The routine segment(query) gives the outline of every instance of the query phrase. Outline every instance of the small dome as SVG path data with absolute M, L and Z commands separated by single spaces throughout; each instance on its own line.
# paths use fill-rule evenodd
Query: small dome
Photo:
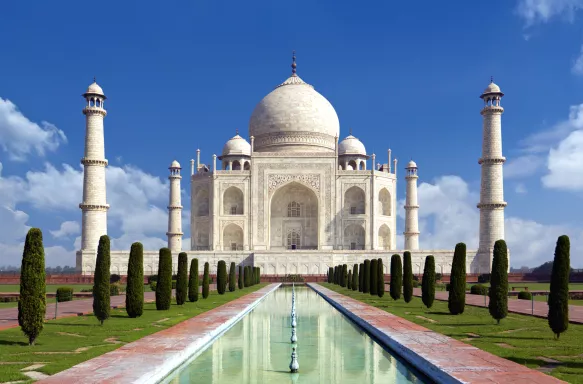
M 353 136 L 349 135 L 339 143 L 338 148 L 338 155 L 359 155 L 366 156 L 366 150 L 363 144 L 360 140 Z
M 501 93 L 501 89 L 500 88 L 496 83 L 493 82 L 492 81 L 484 91 L 484 94 L 495 93 Z
M 181 168 L 180 164 L 175 160 L 171 163 L 170 168 Z
M 249 143 L 242 137 L 238 134 L 228 140 L 223 149 L 222 154 L 223 156 L 234 155 L 238 155 L 251 156 L 251 147 Z
M 407 164 L 407 168 L 417 168 L 417 164 L 412 160 Z
M 102 88 L 95 82 L 93 82 L 88 88 L 86 92 L 86 94 L 94 94 L 104 96 L 104 94 Z

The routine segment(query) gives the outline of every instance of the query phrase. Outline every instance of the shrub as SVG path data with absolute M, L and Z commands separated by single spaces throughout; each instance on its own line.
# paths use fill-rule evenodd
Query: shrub
M 419 282 L 419 278 L 418 275 L 413 275 L 413 281 L 415 282 Z
M 413 288 L 419 288 L 420 284 L 420 282 L 416 280 L 413 280 L 412 284 Z
M 328 277 L 327 282 L 329 283 L 333 283 L 333 277 L 334 271 L 333 267 L 329 267 L 328 270 Z
M 207 299 L 209 295 L 209 263 L 205 261 L 203 278 L 202 291 L 202 298 Z
M 378 260 L 373 258 L 370 262 L 370 294 L 376 296 L 378 291 Z
M 96 263 L 94 276 L 93 295 L 93 308 L 94 314 L 101 324 L 110 317 L 110 297 L 111 293 L 110 288 L 110 239 L 106 234 L 100 237 L 97 253 Z
M 224 260 L 220 260 L 218 263 L 217 276 L 217 292 L 221 295 L 225 294 L 226 282 L 226 264 Z
M 480 274 L 478 277 L 478 283 L 483 284 L 490 283 L 491 275 L 492 274 Z M 492 269 L 494 269 L 493 266 Z
M 122 290 L 119 283 L 112 283 L 114 284 L 110 284 L 110 296 L 119 296 Z
M 364 271 L 363 284 L 363 288 L 362 292 L 365 293 L 370 293 L 370 287 L 371 281 L 370 283 L 371 275 L 371 269 L 370 265 L 371 263 L 369 259 L 364 260 Z
M 149 285 L 151 290 L 155 292 L 157 288 L 157 283 L 156 281 L 152 281 Z
M 157 280 L 158 276 L 156 275 L 149 275 L 147 279 L 149 285 L 152 282 L 157 282 Z
M 236 289 L 236 267 L 235 262 L 231 262 L 229 270 L 229 292 L 234 292 Z
M 436 277 L 435 268 L 435 261 L 433 255 L 426 256 L 422 282 L 422 300 L 424 304 L 427 308 L 431 308 L 433 304 L 435 297 L 435 281 Z
M 243 282 L 244 275 L 243 270 L 243 266 L 240 265 L 239 268 L 238 284 L 238 288 L 241 289 L 245 288 L 244 287 L 244 280 Z
M 350 290 L 352 290 L 352 271 L 350 270 L 348 271 L 347 282 L 347 288 Z
M 556 246 L 552 270 L 549 296 L 548 301 L 548 321 L 549 325 L 558 340 L 561 333 L 565 332 L 568 328 L 569 320 L 568 314 L 569 310 L 568 304 L 569 294 L 570 253 L 570 241 L 568 236 L 563 235 L 558 238 Z
M 176 301 L 177 305 L 182 305 L 186 302 L 188 290 L 188 262 L 187 253 L 181 251 L 178 256 L 178 270 L 176 284 Z
M 93 292 L 93 288 L 84 288 L 86 289 L 81 289 L 80 292 L 88 293 L 89 292 Z
M 390 287 L 390 295 L 393 300 L 397 300 L 401 298 L 402 282 L 403 279 L 402 274 L 402 269 L 401 258 L 399 254 L 394 254 L 391 258 L 391 262 L 390 266 L 391 270 Z
M 359 266 L 359 271 L 358 276 L 359 280 L 358 287 L 359 292 L 363 292 L 364 286 L 364 274 L 365 276 L 364 267 L 364 263 L 360 263 Z
M 190 266 L 189 286 L 188 297 L 190 302 L 194 302 L 198 301 L 199 291 L 199 276 L 198 259 L 192 258 Z
M 377 280 L 378 287 L 377 288 L 377 294 L 380 298 L 384 297 L 385 289 L 384 272 L 383 263 L 381 258 L 380 257 L 377 261 L 377 271 L 378 275 Z
M 489 298 L 489 312 L 496 321 L 499 325 L 501 319 L 505 318 L 508 313 L 508 261 L 507 246 L 504 240 L 499 240 L 494 243 L 492 270 L 491 273 L 488 277 L 490 281 Z M 483 294 L 489 293 L 488 292 L 487 288 Z
M 450 278 L 450 285 L 448 301 L 448 308 L 451 314 L 455 315 L 463 313 L 465 308 L 466 277 L 466 245 L 463 243 L 458 243 L 455 248 Z
M 441 281 L 442 279 L 442 274 L 440 273 L 435 273 L 435 280 L 437 281 Z
M 359 268 L 358 264 L 354 264 L 353 266 L 352 281 L 352 289 L 353 291 L 357 291 L 359 288 L 359 277 L 358 268 Z
M 69 287 L 58 287 L 56 293 L 56 298 L 58 302 L 62 302 L 71 301 L 73 300 L 73 288 Z
M 481 284 L 475 284 L 477 285 L 472 285 L 470 289 L 470 293 L 476 295 L 481 295 L 483 296 L 488 294 L 488 287 L 485 286 Z
M 10 296 L 6 297 L 0 297 L 0 303 L 5 303 L 18 302 L 19 300 L 19 298 L 15 296 Z
M 405 302 L 408 303 L 412 300 L 413 296 L 413 281 L 412 260 L 410 251 L 405 251 L 403 257 L 404 255 L 403 276 L 403 297 Z
M 155 297 L 157 310 L 169 310 L 171 305 L 172 287 L 173 283 L 172 278 L 172 255 L 169 248 L 161 248 L 159 251 L 159 257 L 158 276 L 157 287 Z
M 135 318 L 140 317 L 143 313 L 144 295 L 143 272 L 143 247 L 141 243 L 135 241 L 131 246 L 128 264 L 128 270 L 126 292 L 126 312 L 130 318 Z
M 518 294 L 518 299 L 527 300 L 532 300 L 532 296 L 531 292 L 527 291 L 520 291 Z
M 45 262 L 43 241 L 41 229 L 35 228 L 31 228 L 28 232 L 26 237 L 21 266 L 20 285 L 20 298 L 18 302 L 18 322 L 23 332 L 29 338 L 29 345 L 33 345 L 43 328 L 46 308 Z
M 177 285 L 177 281 L 176 280 L 172 280 L 171 287 L 174 291 L 175 290 Z

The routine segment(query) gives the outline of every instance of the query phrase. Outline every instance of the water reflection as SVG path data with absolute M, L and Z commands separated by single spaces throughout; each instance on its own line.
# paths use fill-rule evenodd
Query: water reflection
M 164 383 L 227 383 L 231 384 L 270 383 L 284 384 L 289 383 L 421 383 L 425 382 L 372 340 L 362 331 L 309 288 L 300 287 L 296 289 L 296 301 L 299 374 L 289 374 L 292 347 L 289 341 L 291 334 L 291 289 L 281 288 L 272 293 L 253 311 L 222 336 L 208 349 L 184 368 L 167 379 Z

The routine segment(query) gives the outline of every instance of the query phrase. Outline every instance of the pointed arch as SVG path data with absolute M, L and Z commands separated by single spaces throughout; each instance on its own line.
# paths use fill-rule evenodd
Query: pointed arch
M 379 193 L 379 202 L 380 214 L 386 216 L 392 216 L 391 195 L 387 188 L 382 188 Z

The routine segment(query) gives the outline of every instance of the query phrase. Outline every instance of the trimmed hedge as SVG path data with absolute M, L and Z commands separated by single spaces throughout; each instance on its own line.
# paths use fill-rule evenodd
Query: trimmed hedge
M 333 280 L 334 271 L 333 267 L 329 267 L 328 272 L 328 278 L 327 282 L 329 283 L 333 283 L 334 278 Z
M 413 296 L 413 281 L 412 260 L 410 251 L 405 251 L 403 256 L 404 260 L 403 271 L 403 297 L 405 302 L 408 303 L 412 300 Z
M 470 289 L 470 293 L 476 295 L 480 295 L 485 296 L 483 295 L 488 295 L 488 292 L 489 288 L 481 284 L 475 284 L 477 285 L 472 285 Z
M 180 252 L 178 256 L 178 270 L 176 284 L 176 301 L 177 305 L 182 305 L 186 302 L 188 291 L 188 265 L 187 254 L 184 252 Z
M 551 277 L 550 290 L 548 300 L 548 321 L 549 325 L 558 340 L 561 333 L 565 332 L 568 328 L 569 320 L 569 308 L 568 304 L 569 296 L 570 255 L 570 240 L 568 236 L 563 235 L 558 238 L 556 245 Z
M 371 269 L 370 265 L 371 263 L 369 259 L 365 259 L 364 264 L 363 288 L 362 292 L 365 293 L 370 293 L 370 289 L 371 281 L 370 282 L 371 276 Z
M 427 308 L 431 308 L 434 302 L 435 296 L 435 283 L 436 279 L 435 266 L 435 261 L 433 255 L 428 255 L 425 260 L 425 263 L 422 281 L 422 300 L 424 304 Z
M 518 294 L 518 299 L 527 300 L 532 300 L 532 296 L 531 292 L 525 291 L 520 291 Z
M 345 264 L 342 265 L 341 280 L 341 287 L 345 287 L 347 286 L 348 272 L 347 265 Z
M 95 316 L 99 321 L 102 326 L 103 322 L 110 317 L 110 298 L 111 294 L 110 287 L 110 239 L 106 234 L 100 237 L 97 253 L 96 264 L 94 276 L 93 295 L 93 311 Z
M 236 289 L 236 267 L 235 262 L 231 262 L 229 270 L 229 292 L 234 292 Z
M 194 302 L 198 301 L 199 293 L 199 274 L 198 259 L 193 258 L 190 265 L 189 286 L 188 297 L 190 302 Z
M 239 272 L 238 279 L 238 287 L 239 289 L 243 289 L 244 287 L 244 283 L 243 279 L 244 275 L 243 270 L 243 266 L 240 265 L 238 268 Z
M 221 295 L 225 294 L 226 282 L 227 275 L 226 268 L 226 264 L 224 260 L 220 260 L 218 263 L 217 276 L 217 292 Z
M 207 299 L 209 295 L 209 263 L 205 261 L 204 268 L 203 280 L 202 289 L 202 295 L 203 299 Z
M 359 281 L 358 264 L 354 264 L 353 266 L 352 279 L 352 289 L 353 291 L 357 291 L 359 288 Z
M 373 258 L 370 262 L 370 294 L 376 296 L 378 291 L 378 260 Z
M 143 272 L 143 248 L 142 244 L 138 242 L 134 242 L 131 246 L 128 264 L 128 271 L 126 291 L 126 312 L 130 318 L 137 318 L 143 314 L 144 295 Z
M 390 295 L 393 300 L 397 300 L 400 299 L 401 295 L 403 277 L 402 276 L 402 269 L 401 258 L 399 254 L 394 254 L 391 258 L 390 271 L 391 269 L 390 288 Z
M 73 288 L 71 287 L 58 287 L 56 293 L 56 298 L 57 302 L 63 302 L 72 301 L 73 299 Z
M 377 282 L 378 285 L 377 290 L 377 294 L 380 298 L 384 297 L 385 290 L 384 271 L 383 263 L 381 258 L 380 257 L 377 261 L 377 275 L 378 273 Z
M 448 300 L 448 308 L 451 314 L 455 315 L 463 313 L 465 308 L 466 280 L 466 245 L 463 243 L 458 243 L 455 248 L 450 278 L 450 286 Z
M 364 263 L 360 263 L 359 266 L 358 279 L 359 277 L 358 290 L 359 292 L 363 292 L 364 282 L 364 274 L 365 276 L 364 267 Z
M 352 271 L 350 270 L 348 270 L 347 283 L 347 288 L 350 290 L 352 290 L 352 282 L 353 280 L 352 275 Z
M 490 282 L 489 297 L 489 303 L 488 308 L 491 315 L 497 322 L 499 324 L 501 319 L 505 318 L 508 314 L 508 255 L 506 242 L 503 240 L 499 240 L 495 242 L 493 252 L 493 260 L 491 274 L 489 277 Z
M 159 251 L 159 255 L 158 278 L 155 298 L 157 310 L 168 310 L 170 309 L 172 294 L 172 255 L 169 248 L 161 248 Z

